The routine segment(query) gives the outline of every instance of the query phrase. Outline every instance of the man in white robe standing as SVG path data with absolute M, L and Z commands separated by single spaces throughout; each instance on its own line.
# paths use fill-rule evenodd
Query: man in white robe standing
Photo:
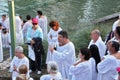
M 69 80 L 70 79 L 69 70 L 70 66 L 75 62 L 75 57 L 76 59 L 75 54 L 75 49 L 74 45 L 68 38 L 67 32 L 65 31 L 60 31 L 58 34 L 58 41 L 61 46 L 63 50 L 59 50 L 59 51 L 54 49 L 53 47 L 50 47 L 50 50 L 53 57 L 53 60 L 57 62 L 57 63 L 61 63 L 61 66 L 59 66 L 61 74 L 62 74 L 63 79 L 68 79 Z
M 105 54 L 106 49 L 106 45 L 105 44 L 102 40 L 101 36 L 100 35 L 100 31 L 98 29 L 94 29 L 91 33 L 91 40 L 88 47 L 89 49 L 91 45 L 94 44 L 97 46 L 100 54 L 101 60 Z
M 108 55 L 104 56 L 104 57 L 100 63 L 98 63 L 97 67 L 98 71 L 98 75 L 97 80 L 118 80 L 118 71 L 117 73 L 116 69 L 119 65 L 119 61 L 118 58 L 119 56 L 117 54 L 120 54 L 120 53 L 118 53 L 119 47 L 119 43 L 114 41 L 109 41 L 107 44 L 108 49 L 110 53 L 110 55 Z
M 36 18 L 38 18 L 38 22 L 39 20 L 38 24 L 41 28 L 43 32 L 43 37 L 45 38 L 42 38 L 46 40 L 47 38 L 47 32 L 48 34 L 47 27 L 47 17 L 43 15 L 42 11 L 37 11 L 37 15 Z

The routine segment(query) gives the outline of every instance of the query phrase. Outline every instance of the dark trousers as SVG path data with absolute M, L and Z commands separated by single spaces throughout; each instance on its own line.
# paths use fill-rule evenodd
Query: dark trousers
M 30 65 L 30 69 L 33 71 L 37 70 L 41 71 L 41 54 L 36 52 L 35 53 L 35 61 L 34 61 L 30 59 L 29 58 Z

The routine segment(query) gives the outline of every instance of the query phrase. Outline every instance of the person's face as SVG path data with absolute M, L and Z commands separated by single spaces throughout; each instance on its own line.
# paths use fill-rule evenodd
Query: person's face
M 5 20 L 7 18 L 4 16 L 2 16 L 2 20 Z
M 0 31 L 2 28 L 2 26 L 0 26 Z
M 107 42 L 107 47 L 110 52 L 112 48 L 112 42 L 110 41 Z
M 19 57 L 18 56 L 18 52 L 19 51 L 15 50 L 15 56 Z
M 64 40 L 63 36 L 58 34 L 58 41 L 60 44 L 64 44 Z
M 56 31 L 59 29 L 55 26 L 51 28 L 55 31 Z
M 117 40 L 120 39 L 120 38 L 117 32 L 115 31 L 117 30 L 114 31 L 115 37 Z
M 31 23 L 33 24 L 33 28 L 36 29 L 38 27 L 37 24 L 38 23 Z
M 78 56 L 80 59 L 84 59 L 84 57 L 80 51 L 78 55 Z
M 95 33 L 93 32 L 91 32 L 91 39 L 95 40 L 94 39 L 95 37 Z

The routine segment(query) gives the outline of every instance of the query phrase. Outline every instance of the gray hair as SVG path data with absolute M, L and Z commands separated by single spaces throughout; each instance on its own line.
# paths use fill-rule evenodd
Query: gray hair
M 17 46 L 15 49 L 15 51 L 19 52 L 23 52 L 23 48 L 21 46 Z
M 93 32 L 96 34 L 100 36 L 100 31 L 98 29 L 94 29 Z
M 56 62 L 54 61 L 49 61 L 47 65 L 47 69 L 48 73 L 51 72 L 58 72 L 58 66 Z

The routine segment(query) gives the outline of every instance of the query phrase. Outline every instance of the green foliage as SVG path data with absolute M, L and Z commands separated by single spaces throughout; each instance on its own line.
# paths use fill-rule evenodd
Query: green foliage
M 78 53 L 80 48 L 83 47 L 87 47 L 89 45 L 90 39 L 90 35 L 92 30 L 95 29 L 99 29 L 101 34 L 101 36 L 103 40 L 104 41 L 107 34 L 111 31 L 111 27 L 108 27 L 112 25 L 112 23 L 108 23 L 104 24 L 106 23 L 101 24 L 103 23 L 100 24 L 90 25 L 86 27 L 82 27 L 76 30 L 77 31 L 71 31 L 74 32 L 69 34 L 75 34 L 71 36 L 70 37 L 70 38 L 73 42 L 75 46 L 76 52 L 77 53 Z

